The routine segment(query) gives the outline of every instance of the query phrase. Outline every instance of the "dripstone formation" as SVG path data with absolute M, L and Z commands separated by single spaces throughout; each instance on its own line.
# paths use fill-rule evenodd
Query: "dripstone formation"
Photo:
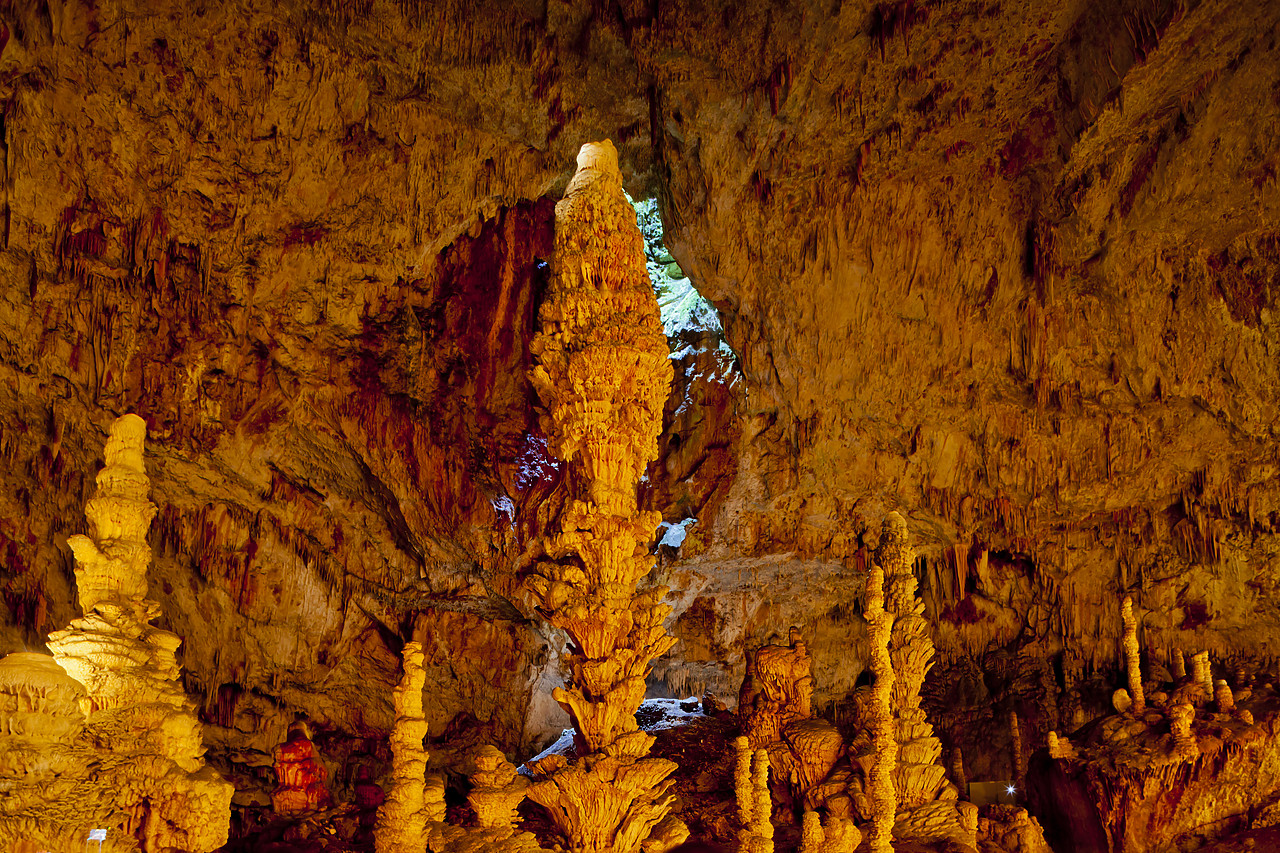
M 681 831 L 665 817 L 671 803 L 664 780 L 676 767 L 671 761 L 646 757 L 654 737 L 638 729 L 634 715 L 644 697 L 649 663 L 675 643 L 664 628 L 666 588 L 656 587 L 637 593 L 637 584 L 654 566 L 647 548 L 661 516 L 637 510 L 636 490 L 647 463 L 656 457 L 663 407 L 671 380 L 668 352 L 633 209 L 623 194 L 616 149 L 610 141 L 584 145 L 564 198 L 556 207 L 556 245 L 550 287 L 540 312 L 541 332 L 532 345 L 538 362 L 531 379 L 547 410 L 543 422 L 551 451 L 567 462 L 583 486 L 559 519 L 559 530 L 546 545 L 550 557 L 528 581 L 550 623 L 567 634 L 566 685 L 553 693 L 575 724 L 578 757 L 571 763 L 558 758 L 541 761 L 529 797 L 549 809 L 571 850 L 633 852 L 654 833 L 677 841 Z
M 232 786 L 202 760 L 205 752 L 195 706 L 182 689 L 176 655 L 180 638 L 151 624 L 160 614 L 159 604 L 147 598 L 146 572 L 152 557 L 145 535 L 157 508 L 151 503 L 143 453 L 146 425 L 137 415 L 125 415 L 112 423 L 95 494 L 85 507 L 90 532 L 67 540 L 75 554 L 78 597 L 84 616 L 49 637 L 53 658 L 23 654 L 4 659 L 0 685 L 24 685 L 16 694 L 28 696 L 26 712 L 15 716 L 0 737 L 0 753 L 8 779 L 0 779 L 9 794 L 0 800 L 0 845 L 8 849 L 80 849 L 93 829 L 106 830 L 104 849 L 207 853 L 224 845 L 228 835 Z

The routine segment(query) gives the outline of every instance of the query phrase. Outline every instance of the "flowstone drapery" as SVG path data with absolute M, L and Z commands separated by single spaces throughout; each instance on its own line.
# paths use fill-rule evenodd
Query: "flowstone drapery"
M 531 348 L 539 363 L 530 377 L 547 410 L 542 422 L 550 450 L 572 466 L 572 473 L 585 488 L 560 516 L 560 532 L 547 543 L 549 561 L 528 581 L 550 623 L 568 634 L 567 683 L 553 695 L 572 717 L 577 735 L 577 761 L 550 760 L 540 763 L 528 796 L 548 808 L 571 850 L 632 852 L 653 833 L 677 839 L 680 833 L 666 818 L 673 762 L 645 757 L 655 739 L 637 728 L 633 715 L 643 699 L 649 663 L 675 643 L 664 629 L 663 587 L 637 593 L 637 584 L 654 565 L 647 548 L 661 517 L 637 509 L 636 488 L 648 462 L 656 458 L 663 408 L 672 377 L 666 340 L 645 263 L 643 240 L 623 191 L 615 147 L 608 141 L 582 146 L 575 174 L 556 210 L 556 240 L 552 282 L 540 312 L 541 330 Z
M 176 653 L 181 639 L 150 624 L 161 614 L 158 603 L 147 599 L 146 573 L 152 556 L 145 536 L 157 508 L 151 503 L 143 456 L 146 425 L 137 415 L 126 415 L 113 422 L 105 450 L 106 465 L 97 475 L 97 490 L 86 506 L 90 534 L 68 538 L 75 556 L 78 599 L 84 615 L 49 638 L 53 659 L 28 655 L 27 679 L 60 699 L 37 710 L 58 719 L 49 727 L 31 724 L 21 743 L 0 743 L 0 751 L 21 757 L 36 746 L 47 757 L 12 787 L 0 806 L 0 847 L 13 850 L 18 840 L 54 849 L 81 849 L 91 828 L 108 830 L 103 850 L 184 851 L 203 853 L 222 847 L 228 835 L 232 786 L 204 764 L 201 726 L 194 705 L 181 688 Z M 66 698 L 73 682 L 81 686 L 85 707 L 74 709 Z M 40 745 L 55 730 L 61 734 L 48 745 Z M 69 677 L 53 672 L 53 660 Z

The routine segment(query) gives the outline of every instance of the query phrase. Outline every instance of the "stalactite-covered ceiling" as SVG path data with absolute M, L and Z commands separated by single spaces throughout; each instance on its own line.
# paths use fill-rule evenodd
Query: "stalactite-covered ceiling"
M 573 485 L 540 430 L 530 351 L 554 243 L 554 211 L 583 142 L 613 139 L 633 198 L 658 198 L 670 257 L 717 309 L 736 364 L 726 377 L 719 332 L 688 330 L 671 339 L 676 381 L 640 500 L 686 533 L 657 549 L 678 645 L 656 666 L 653 691 L 735 693 L 748 647 L 802 625 L 812 658 L 816 705 L 838 707 L 868 663 L 850 644 L 865 571 L 885 512 L 903 513 L 922 559 L 916 569 L 940 657 L 925 698 L 952 715 L 934 723 L 949 738 L 996 701 L 1023 705 L 1023 725 L 1043 740 L 1050 712 L 1031 708 L 1053 679 L 1117 666 L 1124 594 L 1142 617 L 1144 651 L 1207 649 L 1223 661 L 1273 656 L 1280 619 L 1280 490 L 1275 423 L 1280 412 L 1280 2 L 1135 0 L 1081 2 L 452 2 L 329 0 L 247 3 L 66 0 L 10 4 L 0 11 L 3 243 L 0 247 L 0 652 L 34 650 L 76 614 L 71 552 L 108 424 L 127 411 L 146 419 L 153 502 L 151 592 L 183 646 L 188 691 L 199 697 L 212 759 L 240 780 L 237 805 L 250 805 L 291 722 L 305 716 L 330 760 L 343 762 L 389 730 L 402 643 L 422 639 L 432 738 L 472 739 L 526 754 L 564 723 L 548 693 L 559 682 L 558 643 L 524 584 Z

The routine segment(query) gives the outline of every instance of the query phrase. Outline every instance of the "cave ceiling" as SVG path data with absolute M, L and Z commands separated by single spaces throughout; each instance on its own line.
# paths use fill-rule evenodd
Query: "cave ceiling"
M 151 590 L 184 645 L 189 691 L 203 695 L 206 720 L 253 739 L 247 718 L 307 717 L 352 735 L 389 728 L 400 643 L 423 634 L 445 721 L 480 722 L 503 745 L 528 747 L 551 708 L 536 679 L 553 678 L 555 643 L 521 584 L 565 498 L 564 467 L 547 452 L 528 354 L 554 239 L 553 211 L 584 141 L 614 140 L 632 196 L 658 198 L 671 255 L 718 311 L 740 375 L 728 379 L 686 354 L 642 498 L 674 524 L 694 517 L 682 546 L 661 548 L 657 577 L 674 588 L 676 651 L 657 671 L 675 689 L 737 685 L 744 646 L 799 623 L 810 633 L 819 698 L 838 698 L 862 668 L 840 655 L 842 612 L 854 602 L 884 513 L 902 511 L 923 557 L 918 572 L 944 657 L 1008 648 L 1115 661 L 1119 595 L 1133 593 L 1152 647 L 1209 648 L 1221 656 L 1274 654 L 1280 562 L 1276 440 L 1280 342 L 1280 3 L 1158 2 L 433 3 L 349 0 L 313 3 L 105 2 L 11 3 L 0 14 L 0 102 L 3 106 L 3 244 L 0 261 L 0 651 L 35 649 L 74 613 L 69 535 L 78 532 L 108 423 L 130 410 L 147 419 L 155 520 Z

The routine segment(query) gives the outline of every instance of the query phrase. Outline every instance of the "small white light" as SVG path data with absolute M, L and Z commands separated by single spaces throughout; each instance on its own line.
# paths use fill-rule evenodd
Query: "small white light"
M 1013 797 L 1016 793 L 1016 789 L 1014 785 L 1011 784 L 1006 786 L 1006 794 Z

